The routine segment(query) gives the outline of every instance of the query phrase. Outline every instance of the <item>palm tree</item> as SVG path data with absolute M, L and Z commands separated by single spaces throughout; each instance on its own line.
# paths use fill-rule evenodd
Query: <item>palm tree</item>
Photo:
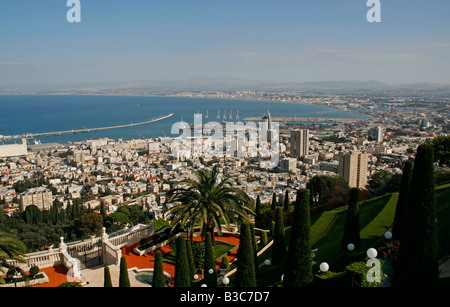
M 5 273 L 5 269 L 9 269 L 13 267 L 6 261 L 10 259 L 21 261 L 19 262 L 25 262 L 20 255 L 26 251 L 26 247 L 24 243 L 19 240 L 12 234 L 6 230 L 0 229 L 0 272 Z M 2 281 L 0 278 L 0 283 Z
M 217 166 L 211 170 L 205 169 L 198 171 L 192 171 L 195 175 L 195 179 L 186 179 L 176 183 L 175 187 L 167 193 L 168 201 L 166 202 L 164 211 L 170 215 L 172 221 L 171 225 L 172 229 L 178 226 L 186 227 L 192 237 L 194 230 L 194 226 L 200 225 L 203 240 L 207 232 L 210 232 L 214 243 L 214 229 L 221 236 L 221 229 L 220 225 L 223 223 L 227 225 L 238 220 L 243 221 L 249 221 L 249 214 L 254 214 L 250 208 L 253 204 L 251 200 L 245 192 L 233 186 L 233 181 L 231 177 L 219 180 Z M 169 208 L 169 204 L 174 205 Z

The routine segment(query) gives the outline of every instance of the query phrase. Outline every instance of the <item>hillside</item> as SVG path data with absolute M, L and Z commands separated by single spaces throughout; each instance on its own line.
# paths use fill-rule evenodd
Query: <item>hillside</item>
M 398 193 L 388 194 L 360 203 L 359 208 L 360 212 L 361 240 L 361 250 L 360 254 L 364 254 L 367 249 L 375 246 L 379 243 L 384 241 L 384 233 L 391 228 L 394 219 Z M 318 249 L 314 261 L 320 263 L 324 261 L 330 263 L 339 263 L 344 256 L 349 256 L 349 252 L 340 250 L 340 245 L 346 217 L 346 206 L 332 211 L 324 212 L 319 216 L 313 218 L 311 229 L 312 244 Z M 438 218 L 438 230 L 448 233 L 450 221 L 450 183 L 436 187 L 437 214 Z M 448 244 L 446 241 L 441 244 Z

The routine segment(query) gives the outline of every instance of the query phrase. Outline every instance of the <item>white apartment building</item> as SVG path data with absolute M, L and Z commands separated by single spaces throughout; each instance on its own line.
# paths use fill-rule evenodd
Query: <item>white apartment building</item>
M 20 194 L 20 200 L 21 210 L 25 210 L 26 207 L 30 205 L 34 205 L 41 210 L 49 210 L 53 203 L 53 199 L 51 190 L 43 187 L 38 187 L 36 188 L 32 188 L 27 190 L 27 191 Z

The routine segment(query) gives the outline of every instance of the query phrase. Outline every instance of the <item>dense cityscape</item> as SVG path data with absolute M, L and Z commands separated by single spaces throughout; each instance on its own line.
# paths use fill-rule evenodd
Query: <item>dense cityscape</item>
M 277 133 L 279 154 L 276 166 L 269 169 L 263 166 L 264 157 L 250 154 L 248 134 L 245 140 L 244 156 L 225 155 L 201 156 L 187 152 L 175 148 L 177 137 L 141 138 L 129 140 L 102 138 L 75 142 L 39 144 L 23 139 L 21 144 L 0 145 L 0 200 L 2 208 L 1 225 L 14 229 L 29 253 L 44 251 L 58 245 L 61 237 L 66 241 L 83 242 L 85 237 L 102 234 L 127 231 L 131 227 L 138 230 L 145 225 L 170 225 L 170 218 L 164 207 L 171 202 L 168 196 L 178 183 L 184 180 L 194 180 L 196 172 L 214 168 L 218 170 L 218 179 L 233 178 L 234 186 L 247 194 L 253 205 L 260 203 L 267 210 L 275 202 L 285 205 L 287 211 L 297 202 L 297 191 L 309 189 L 311 197 L 311 215 L 347 206 L 349 189 L 358 188 L 361 201 L 399 191 L 405 162 L 415 157 L 418 146 L 449 135 L 449 115 L 445 99 L 407 97 L 378 100 L 356 95 L 312 95 L 285 93 L 270 93 L 238 92 L 227 94 L 209 91 L 198 93 L 167 93 L 167 95 L 178 95 L 227 98 L 262 99 L 307 104 L 318 104 L 344 111 L 352 109 L 369 116 L 362 119 L 325 119 L 309 118 L 304 122 L 295 118 L 272 118 L 269 110 L 259 118 L 242 119 L 265 122 L 269 131 L 276 121 L 281 119 Z M 450 171 L 444 162 L 436 166 L 436 184 L 445 183 L 450 176 Z M 325 188 L 317 182 L 334 182 L 332 178 L 344 178 L 344 189 L 334 186 Z M 37 221 L 31 221 L 30 216 L 37 209 L 41 213 Z M 103 221 L 89 221 L 88 214 L 103 217 Z M 80 277 L 87 287 L 86 279 L 80 270 Z M 270 228 L 267 222 L 256 227 Z M 67 220 L 63 227 L 60 219 Z M 89 252 L 100 253 L 95 248 Z M 90 268 L 86 261 L 84 269 Z

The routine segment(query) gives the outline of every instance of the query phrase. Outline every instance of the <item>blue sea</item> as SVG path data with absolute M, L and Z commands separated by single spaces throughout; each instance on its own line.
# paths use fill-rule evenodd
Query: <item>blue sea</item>
M 75 134 L 65 134 L 54 136 L 42 136 L 36 139 L 42 143 L 57 142 L 61 143 L 82 141 L 88 139 L 96 139 L 104 137 L 127 140 L 139 138 L 156 138 L 162 136 L 171 136 L 171 128 L 174 123 L 182 120 L 189 122 L 194 122 L 194 114 L 201 113 L 204 118 L 208 110 L 208 121 L 215 121 L 219 110 L 221 118 L 226 110 L 227 118 L 231 110 L 234 119 L 238 110 L 240 121 L 246 117 L 263 116 L 269 110 L 272 116 L 304 117 L 355 118 L 364 118 L 368 116 L 354 111 L 344 112 L 325 107 L 304 104 L 280 102 L 228 99 L 194 98 L 159 96 L 95 96 L 73 95 L 20 95 L 16 96 L 0 96 L 0 135 L 14 135 L 96 128 L 143 122 L 173 113 L 172 117 L 153 123 L 137 126 Z

